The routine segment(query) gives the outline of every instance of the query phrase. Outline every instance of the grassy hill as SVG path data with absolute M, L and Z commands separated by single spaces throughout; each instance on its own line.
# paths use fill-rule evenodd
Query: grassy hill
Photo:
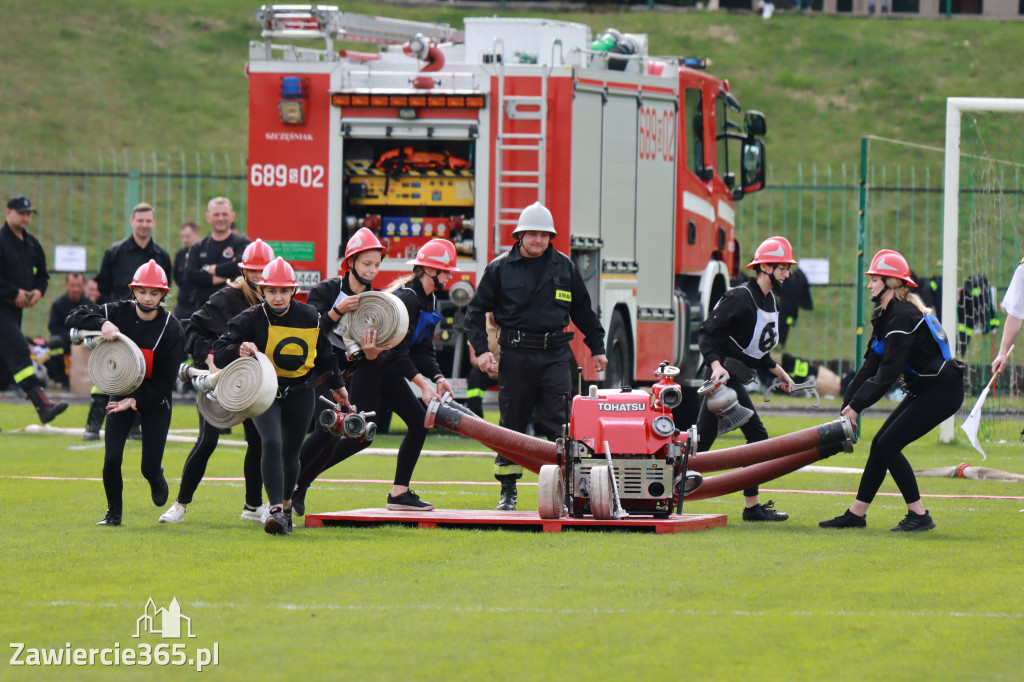
M 248 41 L 259 38 L 253 15 L 260 3 L 253 0 L 88 0 L 51 0 L 44 11 L 32 0 L 5 1 L 5 40 L 0 43 L 0 87 L 5 95 L 0 114 L 0 162 L 34 168 L 64 168 L 71 164 L 93 163 L 98 153 L 123 150 L 243 155 L 246 139 L 246 79 L 244 73 Z M 941 146 L 947 96 L 1020 96 L 1020 78 L 1013 67 L 1024 53 L 1020 23 L 969 20 L 867 19 L 779 14 L 766 23 L 758 14 L 690 11 L 556 12 L 548 16 L 587 23 L 596 33 L 611 25 L 625 31 L 648 33 L 653 54 L 706 56 L 713 60 L 712 72 L 728 78 L 743 106 L 765 111 L 769 122 L 769 158 L 776 173 L 806 161 L 858 163 L 860 136 L 874 134 Z M 363 2 L 343 3 L 344 10 L 461 25 L 462 17 L 497 14 L 537 16 L 542 12 L 504 8 L 410 7 Z M 912 161 L 916 152 L 898 151 L 902 163 Z

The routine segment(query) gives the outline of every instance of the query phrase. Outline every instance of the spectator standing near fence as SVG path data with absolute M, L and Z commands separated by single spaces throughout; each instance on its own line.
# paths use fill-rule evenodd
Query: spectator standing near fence
M 67 402 L 53 403 L 44 393 L 42 381 L 36 376 L 28 347 L 22 331 L 23 310 L 36 306 L 46 292 L 49 278 L 45 254 L 39 241 L 26 230 L 36 212 L 28 198 L 18 194 L 9 200 L 6 207 L 5 222 L 0 229 L 0 351 L 7 369 L 15 382 L 20 386 L 34 406 L 42 423 L 48 423 L 68 408 Z
M 155 242 L 152 236 L 156 225 L 155 212 L 149 203 L 139 203 L 133 208 L 130 218 L 132 233 L 129 237 L 117 242 L 107 249 L 103 257 L 96 279 L 99 292 L 113 301 L 131 299 L 130 283 L 136 271 L 150 260 L 154 260 L 165 273 L 172 271 L 172 263 L 169 253 Z
M 54 301 L 51 305 L 48 325 L 50 357 L 46 364 L 49 376 L 65 390 L 70 390 L 70 368 L 71 346 L 69 331 L 65 324 L 65 319 L 70 312 L 84 302 L 84 275 L 79 272 L 70 272 L 65 275 L 65 293 Z
M 173 264 L 173 279 L 177 289 L 177 300 L 173 313 L 178 319 L 183 321 L 189 318 L 198 308 L 200 304 L 196 301 L 194 289 L 185 279 L 185 270 L 188 252 L 192 245 L 199 241 L 200 237 L 199 226 L 193 221 L 187 221 L 181 224 L 180 233 L 183 246 L 175 254 Z
M 1000 306 L 1007 314 L 1007 318 L 1003 327 L 1003 333 L 998 353 L 990 366 L 993 373 L 1001 373 L 1007 365 L 1009 349 L 1013 344 L 1022 326 L 1024 319 L 1024 258 L 1017 267 L 1007 288 Z
M 231 226 L 235 219 L 232 203 L 226 197 L 215 197 L 208 202 L 206 218 L 212 230 L 210 235 L 194 243 L 189 249 L 185 263 L 184 280 L 192 289 L 194 300 L 197 306 L 205 304 L 213 294 L 225 286 L 227 282 L 241 275 L 238 264 L 250 242 L 248 238 L 233 232 Z

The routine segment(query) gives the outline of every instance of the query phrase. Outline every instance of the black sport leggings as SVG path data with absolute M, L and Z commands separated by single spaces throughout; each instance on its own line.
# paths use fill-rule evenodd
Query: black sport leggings
M 754 411 L 753 415 L 740 429 L 748 444 L 768 439 L 769 435 L 764 425 L 756 411 L 748 393 L 743 384 L 736 380 L 731 378 L 726 382 L 726 386 L 736 391 L 738 403 L 743 406 Z M 707 408 L 707 400 L 702 400 L 697 421 L 698 441 L 698 452 L 706 452 L 711 448 L 718 434 L 718 417 Z M 755 485 L 743 491 L 745 497 L 754 497 L 758 495 L 759 487 Z M 706 378 L 710 378 L 710 370 L 707 370 Z
M 908 506 L 920 500 L 920 495 L 913 469 L 902 451 L 907 445 L 923 436 L 957 411 L 963 402 L 964 394 L 962 383 L 947 384 L 929 389 L 918 396 L 908 395 L 888 417 L 872 441 L 869 454 L 860 483 L 856 499 L 861 502 L 870 504 L 882 483 L 888 469 Z
M 137 414 L 141 417 L 142 440 L 141 445 L 141 473 L 149 482 L 160 476 L 163 470 L 161 465 L 172 413 L 171 400 L 168 396 L 158 404 L 140 408 L 137 412 L 131 409 L 115 413 L 108 413 L 105 437 L 105 454 L 103 470 L 103 480 L 109 511 L 120 514 L 123 506 L 122 500 L 123 484 L 121 469 L 125 445 L 129 431 Z
M 199 416 L 199 436 L 184 464 L 177 500 L 181 504 L 186 505 L 192 502 L 194 493 L 204 476 L 209 460 L 218 444 L 221 430 L 208 424 L 200 411 Z M 242 424 L 247 445 L 244 461 L 245 497 L 246 504 L 253 509 L 262 505 L 262 487 L 263 483 L 261 470 L 262 448 L 259 433 L 251 419 L 246 419 Z
M 373 411 L 379 414 L 383 405 L 389 406 L 407 425 L 407 432 L 398 450 L 394 485 L 408 486 L 428 432 L 423 424 L 426 412 L 424 404 L 416 396 L 404 378 L 375 366 L 367 362 L 351 377 L 350 400 L 361 411 Z M 298 482 L 300 488 L 306 488 L 323 472 L 369 446 L 371 442 L 345 438 L 335 438 L 318 428 L 303 445 L 302 470 Z
M 265 413 L 253 419 L 262 441 L 261 469 L 269 506 L 282 506 L 285 491 L 290 501 L 299 471 L 299 453 L 314 407 L 314 393 L 310 388 L 275 400 Z

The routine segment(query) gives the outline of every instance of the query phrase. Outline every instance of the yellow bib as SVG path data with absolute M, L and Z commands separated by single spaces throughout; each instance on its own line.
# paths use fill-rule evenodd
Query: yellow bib
M 267 347 L 265 353 L 275 367 L 277 376 L 284 378 L 292 378 L 303 377 L 312 370 L 316 357 L 316 346 L 320 328 L 295 328 L 271 325 L 268 329 Z

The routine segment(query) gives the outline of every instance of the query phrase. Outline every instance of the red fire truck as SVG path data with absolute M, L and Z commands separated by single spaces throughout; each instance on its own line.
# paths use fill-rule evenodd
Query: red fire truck
M 734 201 L 764 187 L 764 115 L 747 111 L 741 126 L 728 117 L 742 111 L 727 82 L 706 73 L 703 59 L 650 57 L 645 36 L 608 31 L 593 39 L 589 26 L 546 19 L 466 18 L 465 29 L 342 12 L 331 6 L 264 6 L 257 14 L 263 39 L 250 43 L 248 235 L 270 241 L 277 253 L 293 263 L 305 288 L 337 273 L 347 236 L 363 225 L 376 231 L 389 249 L 378 284 L 409 270 L 406 262 L 426 240 L 442 236 L 457 244 L 462 279 L 450 286 L 436 340 L 439 349 L 449 352 L 451 377 L 464 376 L 467 352 L 460 321 L 486 263 L 512 245 L 510 234 L 522 209 L 537 200 L 551 209 L 558 233 L 553 246 L 575 260 L 606 330 L 609 364 L 604 377 L 597 376 L 579 337 L 573 347 L 586 380 L 618 386 L 649 378 L 661 361 L 669 360 L 690 377 L 699 361 L 695 331 L 742 265 L 734 228 Z M 340 49 L 353 41 L 376 44 L 375 52 Z

